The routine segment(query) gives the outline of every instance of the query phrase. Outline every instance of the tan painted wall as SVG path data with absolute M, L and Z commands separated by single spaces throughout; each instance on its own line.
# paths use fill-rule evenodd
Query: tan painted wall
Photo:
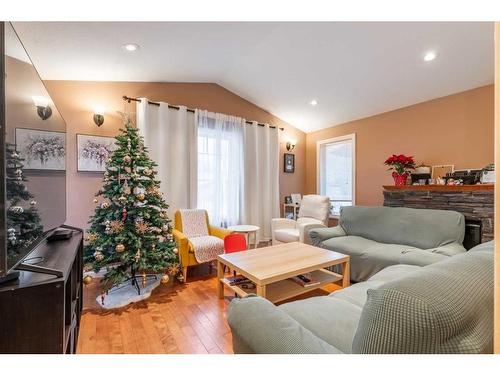
M 423 162 L 429 165 L 454 164 L 456 168 L 481 168 L 494 161 L 494 91 L 493 84 L 471 90 L 411 106 L 307 134 L 306 161 L 306 193 L 316 193 L 316 141 L 348 134 L 356 133 L 356 205 L 378 205 L 383 204 L 382 185 L 393 184 L 392 177 L 383 164 L 384 160 L 393 153 L 413 155 L 418 163 Z
M 92 201 L 94 193 L 101 187 L 102 174 L 76 172 L 76 133 L 114 136 L 121 125 L 120 117 L 115 113 L 117 110 L 135 112 L 135 103 L 127 104 L 120 98 L 124 95 L 135 97 L 147 97 L 152 100 L 167 102 L 171 104 L 185 105 L 191 108 L 198 108 L 242 117 L 251 120 L 266 122 L 285 128 L 281 138 L 285 141 L 287 137 L 295 138 L 299 141 L 293 152 L 296 156 L 296 172 L 292 174 L 282 173 L 283 154 L 280 158 L 280 194 L 283 202 L 284 196 L 294 192 L 303 193 L 305 189 L 305 134 L 262 109 L 218 85 L 214 84 L 186 83 L 149 83 L 127 82 L 90 82 L 68 81 L 46 81 L 47 88 L 67 124 L 67 224 L 86 228 L 88 219 L 92 213 L 94 205 Z M 97 104 L 106 107 L 105 123 L 99 128 L 92 121 L 92 107 Z M 285 148 L 284 141 L 281 146 L 281 155 Z

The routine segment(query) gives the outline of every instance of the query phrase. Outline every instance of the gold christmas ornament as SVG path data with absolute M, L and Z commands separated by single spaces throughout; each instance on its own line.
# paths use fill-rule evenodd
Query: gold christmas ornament
M 116 252 L 120 253 L 124 251 L 125 251 L 125 246 L 122 244 L 117 244 L 115 248 Z
M 88 233 L 88 235 L 86 239 L 88 242 L 92 242 L 96 240 L 97 240 L 98 236 L 97 234 L 93 233 Z
M 99 251 L 95 251 L 93 255 L 94 255 L 95 260 L 99 262 L 103 260 L 104 259 L 104 255 Z
M 146 233 L 147 232 L 149 228 L 147 224 L 142 221 L 138 221 L 135 225 L 135 229 L 137 233 L 142 234 Z
M 93 203 L 97 204 L 98 203 L 98 199 L 96 198 L 94 198 L 93 201 Z
M 116 221 L 111 221 L 109 225 L 110 227 L 111 232 L 117 234 L 121 232 L 124 228 L 124 223 L 121 221 L 114 220 Z
M 150 176 L 153 172 L 151 169 L 147 168 L 145 168 L 143 173 L 147 176 Z
M 173 276 L 174 276 L 178 274 L 180 269 L 179 264 L 173 264 L 168 268 L 167 273 Z
M 137 194 L 136 196 L 139 201 L 143 201 L 145 198 L 145 194 L 141 193 Z
M 87 275 L 83 278 L 83 282 L 85 285 L 89 285 L 92 281 L 93 280 L 91 276 Z
M 101 204 L 101 208 L 104 209 L 105 209 L 109 208 L 109 204 L 108 202 L 104 202 Z
M 163 284 L 167 284 L 169 282 L 170 278 L 168 274 L 164 274 L 161 278 L 161 283 Z
M 129 164 L 131 161 L 132 160 L 130 156 L 129 155 L 125 155 L 123 159 L 124 163 Z
M 127 202 L 127 198 L 125 196 L 121 195 L 118 199 L 118 202 L 123 205 L 124 204 Z
M 179 250 L 178 252 L 178 248 L 174 248 L 173 250 L 174 254 L 178 254 Z
M 165 224 L 165 225 L 162 226 L 162 230 L 166 235 L 170 230 L 169 226 Z

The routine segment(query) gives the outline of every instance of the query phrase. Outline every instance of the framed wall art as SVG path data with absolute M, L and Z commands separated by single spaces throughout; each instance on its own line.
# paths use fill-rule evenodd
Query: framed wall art
M 82 172 L 105 172 L 106 164 L 112 152 L 116 149 L 115 138 L 111 137 L 100 136 L 80 134 L 77 134 L 77 171 Z
M 57 170 L 62 171 L 66 169 L 65 163 L 66 149 L 66 133 L 62 132 L 46 131 L 23 128 L 16 128 L 15 133 L 15 137 L 16 147 L 19 153 L 24 160 L 24 168 L 27 170 Z
M 294 173 L 295 167 L 295 165 L 294 154 L 285 153 L 284 156 L 284 172 L 287 173 Z

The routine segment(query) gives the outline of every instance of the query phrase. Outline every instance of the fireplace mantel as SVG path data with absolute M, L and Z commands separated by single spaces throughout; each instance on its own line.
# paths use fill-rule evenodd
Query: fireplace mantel
M 426 208 L 431 209 L 452 210 L 463 213 L 467 222 L 480 222 L 482 229 L 482 242 L 493 239 L 494 219 L 494 184 L 483 184 L 479 185 L 417 185 L 395 186 L 383 186 L 384 202 L 384 206 L 395 207 Z
M 494 184 L 477 184 L 475 185 L 409 185 L 401 186 L 387 185 L 383 186 L 384 190 L 391 191 L 427 191 L 450 192 L 459 192 L 482 191 L 494 191 Z

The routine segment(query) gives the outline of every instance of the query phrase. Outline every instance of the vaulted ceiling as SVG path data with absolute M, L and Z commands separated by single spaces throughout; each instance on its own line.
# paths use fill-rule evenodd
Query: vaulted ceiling
M 492 83 L 494 75 L 493 23 L 465 22 L 432 23 L 428 22 L 391 23 L 387 22 L 270 23 L 168 22 L 146 23 L 102 22 L 52 23 L 15 22 L 14 26 L 42 78 L 48 80 L 146 81 L 153 82 L 214 82 L 234 92 L 304 131 L 316 130 Z M 122 46 L 127 43 L 136 43 L 140 49 L 128 53 Z M 437 57 L 432 61 L 424 61 L 424 54 L 433 50 Z M 318 101 L 316 107 L 309 103 L 314 100 Z

